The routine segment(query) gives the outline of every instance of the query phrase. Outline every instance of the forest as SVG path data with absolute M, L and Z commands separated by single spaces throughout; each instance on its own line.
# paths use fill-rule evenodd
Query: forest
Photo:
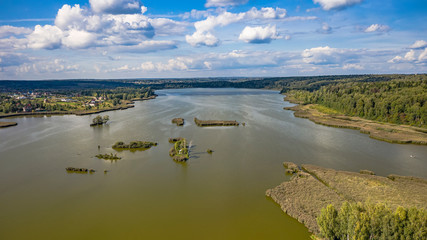
M 321 236 L 329 240 L 350 239 L 354 239 L 367 240 L 371 239 L 386 240 L 394 240 L 407 239 L 420 240 L 427 239 L 426 225 L 427 223 L 427 211 L 424 209 L 398 207 L 394 212 L 384 204 L 356 203 L 352 203 L 344 202 L 338 211 L 333 205 L 329 205 L 321 210 L 321 213 L 317 219 L 317 222 L 321 232 Z
M 421 75 L 417 76 L 411 75 L 404 78 L 400 78 L 384 81 L 367 82 L 363 81 L 335 83 L 320 87 L 318 90 L 289 90 L 284 93 L 305 104 L 318 104 L 332 109 L 344 114 L 351 116 L 356 116 L 372 120 L 391 123 L 411 125 L 419 127 L 427 128 L 427 79 L 426 75 Z

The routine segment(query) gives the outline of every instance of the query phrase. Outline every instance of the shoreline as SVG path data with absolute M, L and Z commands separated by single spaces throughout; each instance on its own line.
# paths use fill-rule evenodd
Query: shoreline
M 343 128 L 358 130 L 362 133 L 368 134 L 370 138 L 391 143 L 408 144 L 427 145 L 427 129 L 420 128 L 407 125 L 400 125 L 369 120 L 358 117 L 353 117 L 340 114 L 330 114 L 321 112 L 317 108 L 321 105 L 313 104 L 303 105 L 301 102 L 297 101 L 291 97 L 287 96 L 283 100 L 299 105 L 292 107 L 284 107 L 284 109 L 294 111 L 294 116 L 296 117 L 308 119 L 314 123 L 330 127 Z
M 19 124 L 15 122 L 0 122 L 0 128 L 4 128 L 9 127 L 16 126 Z
M 3 118 L 10 118 L 24 116 L 57 115 L 72 115 L 81 116 L 95 114 L 104 112 L 120 110 L 124 110 L 135 107 L 134 104 L 137 101 L 143 101 L 155 99 L 157 95 L 146 98 L 136 99 L 132 99 L 131 102 L 115 107 L 106 109 L 85 110 L 83 111 L 54 111 L 48 112 L 50 111 L 42 112 L 25 112 L 6 114 L 2 114 L 0 115 L 0 119 Z
M 280 206 L 283 212 L 296 219 L 307 227 L 312 234 L 319 235 L 319 228 L 315 219 L 320 215 L 321 209 L 331 204 L 338 208 L 346 201 L 354 203 L 360 202 L 383 203 L 394 210 L 399 206 L 410 208 L 414 207 L 427 209 L 427 179 L 394 175 L 390 175 L 386 177 L 373 175 L 373 171 L 361 170 L 360 173 L 346 171 L 342 171 L 305 164 L 298 166 L 292 163 L 284 163 L 285 167 L 295 173 L 290 181 L 286 181 L 275 187 L 267 190 L 265 194 Z

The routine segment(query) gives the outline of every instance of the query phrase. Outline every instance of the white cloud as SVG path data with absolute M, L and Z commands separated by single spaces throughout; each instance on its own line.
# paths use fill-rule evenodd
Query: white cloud
M 239 36 L 239 39 L 244 41 L 248 43 L 270 43 L 272 40 L 280 38 L 277 33 L 276 28 L 276 26 L 256 27 L 252 27 L 246 26 Z
M 236 69 L 251 69 L 255 67 L 276 67 L 281 65 L 290 58 L 289 54 L 281 52 L 261 51 L 257 51 L 253 52 L 249 51 L 234 50 L 230 52 L 220 53 L 212 53 L 203 55 L 199 55 L 171 58 L 165 62 L 160 62 L 154 63 L 149 61 L 142 63 L 140 69 L 144 71 L 156 72 L 179 71 L 215 70 Z
M 313 0 L 314 3 L 317 3 L 321 5 L 324 10 L 341 9 L 345 8 L 346 7 L 361 3 L 364 0 Z
M 427 61 L 427 48 L 425 49 L 424 50 L 419 56 L 418 59 L 419 62 L 423 62 Z
M 205 46 L 214 47 L 219 45 L 220 41 L 214 35 L 209 32 L 205 32 L 197 31 L 190 35 L 186 35 L 186 42 L 193 46 Z
M 56 49 L 60 47 L 61 47 L 61 42 L 63 37 L 63 33 L 62 30 L 55 26 L 47 25 L 44 26 L 36 25 L 34 30 L 28 37 L 28 46 L 29 48 L 38 49 Z
M 83 13 L 83 9 L 80 8 L 80 5 L 77 4 L 72 7 L 69 5 L 65 4 L 60 10 L 59 8 L 57 15 L 55 19 L 55 25 L 61 29 L 66 30 L 71 28 L 76 29 L 80 29 L 84 28 L 85 22 L 85 17 Z
M 233 6 L 245 4 L 249 1 L 247 0 L 207 0 L 206 4 L 204 5 L 207 7 L 220 7 Z
M 426 49 L 419 51 L 421 50 L 412 49 L 406 53 L 403 57 L 401 56 L 396 56 L 388 61 L 390 63 L 405 63 L 403 62 L 410 63 L 421 63 L 427 60 L 427 47 Z M 417 58 L 417 54 L 419 54 L 418 56 Z
M 67 36 L 62 39 L 62 44 L 66 47 L 72 48 L 75 49 L 87 48 L 95 45 L 95 40 L 96 42 L 97 37 L 94 33 L 90 33 L 85 31 L 75 30 L 69 30 Z
M 0 49 L 9 50 L 24 49 L 26 48 L 28 44 L 28 40 L 25 38 L 16 38 L 12 36 L 13 37 L 7 38 L 0 38 Z
M 352 70 L 350 69 L 359 70 L 364 70 L 364 67 L 358 64 L 345 64 L 342 69 L 347 70 Z
M 324 33 L 328 34 L 332 33 L 332 29 L 327 23 L 323 23 L 322 26 L 321 32 Z
M 3 38 L 7 36 L 16 36 L 28 34 L 32 32 L 32 30 L 28 28 L 22 27 L 17 27 L 6 25 L 2 25 L 4 26 L 0 26 L 0 38 Z
M 141 10 L 140 0 L 89 0 L 92 10 L 97 13 L 121 14 L 129 14 L 143 12 L 147 9 L 143 6 Z
M 149 23 L 151 24 L 154 29 L 156 35 L 161 36 L 180 35 L 184 35 L 185 31 L 187 31 L 188 24 L 184 22 L 180 22 L 176 21 L 166 18 L 157 18 L 153 19 L 149 19 Z
M 331 64 L 339 64 L 344 62 L 348 60 L 356 58 L 356 55 L 354 54 L 354 50 L 347 49 L 343 49 L 331 48 L 328 46 L 324 47 L 318 47 L 309 49 L 305 49 L 302 53 L 303 60 L 305 63 L 314 64 L 324 65 Z
M 249 10 L 250 11 L 238 13 L 233 13 L 225 11 L 216 16 L 210 16 L 206 19 L 195 23 L 194 26 L 196 30 L 192 35 L 186 35 L 187 42 L 193 46 L 198 46 L 202 45 L 211 46 L 216 46 L 219 44 L 219 40 L 209 31 L 213 30 L 216 26 L 226 26 L 230 24 L 239 22 L 245 20 L 254 20 L 277 19 L 284 19 L 287 13 L 286 9 L 278 8 L 274 8 L 276 9 L 270 7 L 258 9 L 254 7 Z
M 364 32 L 368 33 L 375 32 L 388 32 L 390 29 L 390 27 L 386 25 L 376 24 L 372 24 L 372 25 L 368 27 L 365 30 L 364 28 Z
M 423 40 L 419 40 L 415 42 L 409 47 L 415 49 L 419 49 L 427 47 L 427 42 Z
M 121 52 L 142 53 L 154 52 L 159 51 L 173 49 L 177 48 L 177 43 L 173 41 L 161 40 L 163 41 L 148 40 L 147 41 L 143 41 L 138 44 L 139 45 L 125 46 L 120 46 L 115 48 L 116 51 Z

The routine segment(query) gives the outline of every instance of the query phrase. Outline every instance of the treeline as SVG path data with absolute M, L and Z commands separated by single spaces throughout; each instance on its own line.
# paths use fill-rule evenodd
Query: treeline
M 370 204 L 352 203 L 344 202 L 338 211 L 333 205 L 329 205 L 321 210 L 321 214 L 318 216 L 317 221 L 320 231 L 320 236 L 330 240 L 342 240 L 349 239 L 366 240 L 370 239 L 383 240 L 402 240 L 400 239 L 422 240 L 427 239 L 427 211 L 424 209 L 398 207 L 394 212 L 383 204 Z
M 427 75 L 416 76 L 412 75 L 403 79 L 387 81 L 373 82 L 351 82 L 330 84 L 326 86 L 322 86 L 319 90 L 312 91 L 302 90 L 291 90 L 286 93 L 305 104 L 319 104 L 333 109 L 350 116 L 356 116 L 368 119 L 399 124 L 404 124 L 427 128 Z
M 92 96 L 98 98 L 98 97 L 102 97 L 107 100 L 115 100 L 113 99 L 122 100 L 129 100 L 136 99 L 147 98 L 154 95 L 154 91 L 149 87 L 129 88 L 131 87 L 117 87 L 119 88 L 109 89 L 102 89 L 82 90 L 78 91 L 77 94 L 83 96 Z

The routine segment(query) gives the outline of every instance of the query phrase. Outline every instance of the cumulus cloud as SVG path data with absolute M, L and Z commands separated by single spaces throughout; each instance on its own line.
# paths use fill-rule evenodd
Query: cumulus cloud
M 246 26 L 239 36 L 239 39 L 244 41 L 248 43 L 270 43 L 272 40 L 280 38 L 277 33 L 276 28 L 276 26 L 256 27 L 252 27 Z
M 421 63 L 426 61 L 427 59 L 427 48 L 420 50 L 412 49 L 406 53 L 403 57 L 401 56 L 396 56 L 388 61 L 390 63 L 405 63 L 403 62 L 410 63 Z M 418 54 L 418 58 L 417 56 Z
M 427 47 L 427 42 L 423 40 L 417 40 L 417 41 L 413 43 L 410 47 L 410 48 L 415 49 L 419 49 Z
M 205 7 L 220 7 L 233 6 L 246 4 L 249 1 L 247 0 L 207 0 Z
M 324 47 L 318 47 L 309 49 L 305 49 L 302 53 L 303 61 L 306 63 L 319 65 L 336 64 L 342 63 L 346 61 L 351 59 L 355 59 L 357 57 L 354 52 L 354 50 L 344 49 L 331 48 L 328 46 Z
M 87 48 L 92 46 L 95 45 L 95 41 L 97 38 L 96 34 L 84 31 L 76 30 L 69 30 L 67 36 L 62 39 L 62 44 L 66 47 L 77 49 Z
M 225 11 L 216 16 L 210 16 L 206 19 L 195 23 L 194 26 L 196 30 L 192 35 L 187 35 L 186 39 L 188 43 L 194 46 L 206 45 L 207 46 L 218 46 L 219 41 L 210 31 L 219 26 L 226 26 L 230 24 L 240 22 L 246 20 L 252 20 L 275 19 L 281 19 L 285 18 L 287 13 L 286 9 L 280 8 L 273 8 L 269 7 L 258 9 L 254 7 L 249 10 L 250 11 L 238 13 L 233 13 Z M 215 44 L 202 44 L 208 41 Z
M 332 29 L 327 23 L 323 23 L 322 26 L 321 32 L 327 34 L 328 34 L 332 33 Z
M 0 38 L 3 38 L 9 36 L 14 36 L 25 35 L 31 33 L 32 31 L 31 29 L 23 27 L 17 27 L 6 25 L 2 25 L 4 26 L 0 26 Z
M 191 35 L 186 35 L 186 42 L 193 46 L 206 46 L 213 47 L 218 46 L 220 42 L 219 39 L 209 32 L 196 31 Z
M 384 32 L 388 32 L 390 29 L 390 27 L 386 25 L 377 24 L 373 24 L 371 25 L 365 29 L 364 28 L 364 32 L 368 33 L 377 32 L 381 33 Z
M 317 3 L 321 5 L 324 10 L 341 9 L 354 5 L 361 3 L 364 0 L 313 0 L 314 3 Z
M 44 26 L 36 25 L 34 30 L 28 37 L 28 47 L 35 49 L 56 49 L 60 47 L 61 47 L 62 39 L 64 35 L 63 34 L 62 30 L 55 26 L 47 25 Z
M 140 2 L 139 0 L 89 0 L 92 10 L 97 13 L 121 14 L 128 14 L 137 13 L 141 11 L 141 7 Z M 147 9 L 143 6 L 142 11 L 144 11 Z
M 156 35 L 161 36 L 179 35 L 183 35 L 186 30 L 187 30 L 188 24 L 184 22 L 180 22 L 176 21 L 166 18 L 158 18 L 154 19 L 149 19 L 149 23 L 151 24 L 154 29 Z
M 180 22 L 165 18 L 149 18 L 141 13 L 127 14 L 111 14 L 106 10 L 101 11 L 101 6 L 121 6 L 124 4 L 127 6 L 134 6 L 128 3 L 137 3 L 134 1 L 126 1 L 107 0 L 103 1 L 91 1 L 93 11 L 81 7 L 77 4 L 73 6 L 68 5 L 64 5 L 58 11 L 55 21 L 55 25 L 36 26 L 33 32 L 27 36 L 28 42 L 27 47 L 35 49 L 56 49 L 61 47 L 75 49 L 80 49 L 97 47 L 135 46 L 136 52 L 143 53 L 176 48 L 176 43 L 156 41 L 151 42 L 146 40 L 152 39 L 155 35 L 161 36 L 180 35 L 187 30 L 188 24 L 184 22 Z M 131 47 L 124 47 L 122 48 L 115 48 L 126 50 Z M 141 12 L 145 11 L 143 6 Z

